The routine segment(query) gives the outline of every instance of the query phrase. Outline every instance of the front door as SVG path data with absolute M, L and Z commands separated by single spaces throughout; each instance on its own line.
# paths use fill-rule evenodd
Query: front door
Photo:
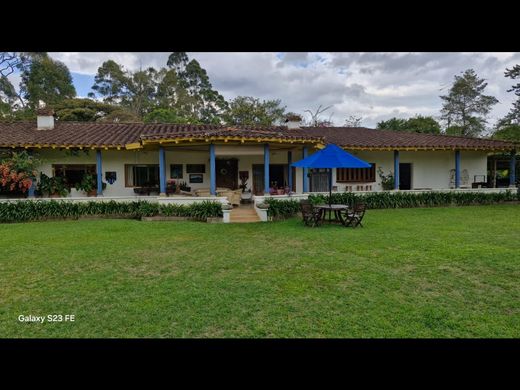
M 411 163 L 400 163 L 399 166 L 399 189 L 404 190 L 410 190 L 411 188 Z
M 229 188 L 234 190 L 238 188 L 238 159 L 216 159 L 216 186 L 218 187 Z

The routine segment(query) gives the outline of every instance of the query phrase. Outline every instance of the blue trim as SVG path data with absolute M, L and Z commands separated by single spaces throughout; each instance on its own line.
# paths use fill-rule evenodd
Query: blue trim
M 30 188 L 28 190 L 28 197 L 30 198 L 34 198 L 35 196 L 36 182 L 37 178 L 35 177 L 30 179 L 32 179 L 32 184 Z M 33 154 L 31 150 L 28 150 L 28 154 L 31 156 L 33 156 Z
M 102 183 L 102 178 L 103 180 L 102 173 L 102 157 L 101 150 L 98 149 L 96 152 L 96 157 L 97 177 L 97 194 L 98 196 L 103 194 Z
M 394 188 L 395 190 L 399 190 L 399 186 L 400 176 L 399 167 L 400 155 L 398 150 L 394 150 Z
M 269 157 L 270 157 L 269 144 L 264 144 L 264 192 L 265 194 L 269 194 L 270 183 L 269 170 L 269 166 L 270 162 Z
M 210 194 L 212 195 L 216 195 L 216 167 L 215 146 L 214 144 L 210 144 Z
M 292 165 L 291 167 L 292 161 L 292 152 L 290 151 L 288 151 L 288 183 L 289 191 L 292 191 L 293 185 L 292 187 L 293 182 L 292 171 Z
M 159 146 L 159 169 L 160 189 L 160 193 L 163 195 L 167 194 L 166 193 L 166 165 L 165 154 L 165 150 L 163 146 Z
M 303 188 L 302 192 L 304 193 L 308 192 L 308 177 L 307 175 L 308 169 L 304 167 L 303 170 Z M 303 158 L 307 158 L 308 156 L 308 149 L 305 145 L 303 148 Z
M 461 157 L 460 152 L 461 151 L 457 150 L 455 152 L 455 188 L 460 188 L 460 169 Z
M 516 182 L 516 151 L 514 150 L 511 151 L 510 168 L 510 186 L 515 186 Z

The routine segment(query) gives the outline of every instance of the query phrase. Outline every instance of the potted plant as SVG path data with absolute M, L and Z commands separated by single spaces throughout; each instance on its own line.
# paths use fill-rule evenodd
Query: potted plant
M 85 192 L 89 197 L 94 196 L 96 196 L 97 192 L 97 181 L 95 176 L 91 174 L 87 173 L 85 174 L 84 174 L 80 183 L 76 183 L 75 188 L 77 189 L 76 190 Z
M 70 191 L 68 187 L 66 186 L 65 181 L 62 177 L 50 177 L 43 173 L 40 173 L 40 178 L 39 182 L 37 186 L 37 190 L 39 194 L 48 196 L 52 198 L 61 197 L 66 197 Z
M 387 174 L 386 176 L 380 166 L 378 169 L 378 174 L 381 180 L 381 183 L 383 190 L 390 190 L 394 189 L 394 177 L 392 173 Z
M 179 187 L 174 179 L 169 179 L 167 180 L 166 193 L 169 194 L 176 194 L 179 188 L 177 187 Z

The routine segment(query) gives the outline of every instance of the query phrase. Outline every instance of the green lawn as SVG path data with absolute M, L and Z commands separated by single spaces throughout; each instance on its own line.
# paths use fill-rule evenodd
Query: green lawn
M 208 224 L 193 222 L 144 222 L 129 220 L 90 220 L 0 225 L 0 337 L 406 337 L 520 337 L 520 205 L 502 205 L 452 208 L 369 210 L 365 218 L 365 228 L 349 229 L 337 226 L 305 229 L 297 219 L 282 222 L 249 224 Z M 19 323 L 19 314 L 42 316 L 53 314 L 75 314 L 76 322 Z

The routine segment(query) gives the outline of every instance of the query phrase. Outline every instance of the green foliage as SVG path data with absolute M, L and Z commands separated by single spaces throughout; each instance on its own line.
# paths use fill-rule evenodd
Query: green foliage
M 0 223 L 35 221 L 57 218 L 78 218 L 82 216 L 97 216 L 131 218 L 149 217 L 158 215 L 187 217 L 191 219 L 203 221 L 211 217 L 222 217 L 221 203 L 208 201 L 186 205 L 161 205 L 147 201 L 117 202 L 112 200 L 107 202 L 101 201 L 80 202 L 45 200 L 35 200 L 32 201 L 0 202 Z
M 513 141 L 520 142 L 520 124 L 510 124 L 512 125 L 505 126 L 500 128 L 493 133 L 492 137 L 496 139 L 504 140 L 509 141 Z
M 89 193 L 93 191 L 97 188 L 97 180 L 95 176 L 87 173 L 83 175 L 81 182 L 75 184 L 75 186 L 76 190 L 81 191 L 85 191 L 83 192 Z
M 152 111 L 144 116 L 144 123 L 164 123 L 187 124 L 196 124 L 203 123 L 194 118 L 188 118 L 180 115 L 176 110 L 172 109 L 159 108 Z
M 32 61 L 30 68 L 23 71 L 21 75 L 22 80 L 20 86 L 21 93 L 25 99 L 29 101 L 29 105 L 33 108 L 37 107 L 40 100 L 51 106 L 65 99 L 69 99 L 76 96 L 76 91 L 72 81 L 72 77 L 66 65 L 47 56 Z
M 450 206 L 462 206 L 469 205 L 490 204 L 513 201 L 520 201 L 520 192 L 514 192 L 509 191 L 498 193 L 470 192 L 435 192 L 435 191 L 420 193 L 394 192 L 379 192 L 364 194 L 358 194 L 350 192 L 338 193 L 333 193 L 331 203 L 336 204 L 344 204 L 352 206 L 357 202 L 362 201 L 366 203 L 368 209 L 406 208 L 423 207 Z M 291 217 L 296 215 L 300 211 L 299 201 L 295 200 L 284 200 L 268 198 L 264 201 L 269 205 L 268 213 L 270 216 L 282 219 Z M 313 204 L 329 204 L 329 195 L 319 194 L 311 194 L 308 199 Z
M 281 106 L 281 100 L 267 100 L 260 101 L 259 99 L 249 96 L 238 96 L 228 104 L 229 106 L 222 116 L 225 123 L 229 125 L 246 125 L 269 126 L 281 123 L 285 116 L 285 106 Z
M 63 178 L 55 176 L 54 177 L 50 177 L 43 173 L 40 173 L 40 178 L 36 189 L 39 194 L 46 196 L 54 196 L 58 195 L 61 197 L 65 197 L 69 194 L 70 190 L 66 184 Z
M 269 198 L 264 200 L 268 207 L 268 215 L 277 218 L 282 219 L 291 217 L 295 215 L 299 212 L 300 208 L 299 201 L 295 200 L 281 200 Z
M 78 98 L 74 99 L 66 99 L 53 106 L 57 119 L 61 121 L 68 121 L 91 122 L 105 117 L 114 111 L 118 110 L 117 106 L 101 102 L 96 101 L 92 99 L 83 99 Z
M 497 193 L 475 192 L 440 192 L 432 191 L 419 193 L 405 192 L 377 192 L 365 194 L 356 194 L 351 192 L 339 193 L 333 193 L 331 200 L 333 204 L 345 204 L 352 205 L 357 201 L 364 201 L 369 209 L 399 208 L 420 207 L 449 206 L 457 206 L 477 204 L 490 204 L 508 201 L 515 201 L 520 200 L 520 193 L 507 190 L 509 191 Z M 329 196 L 318 194 L 309 196 L 309 200 L 314 204 L 329 203 Z
M 498 101 L 495 97 L 483 94 L 487 84 L 484 79 L 479 78 L 473 69 L 468 69 L 460 76 L 455 76 L 455 80 L 447 95 L 441 96 L 443 102 L 442 117 L 447 123 L 447 128 L 454 126 L 459 126 L 461 130 L 461 135 L 468 136 L 478 136 L 485 130 L 486 118 L 491 109 Z
M 440 125 L 433 117 L 417 115 L 417 116 L 410 118 L 406 119 L 396 118 L 395 117 L 385 121 L 382 121 L 377 124 L 377 128 L 380 129 L 396 131 L 402 131 L 422 133 L 437 134 L 441 134 L 441 129 Z

